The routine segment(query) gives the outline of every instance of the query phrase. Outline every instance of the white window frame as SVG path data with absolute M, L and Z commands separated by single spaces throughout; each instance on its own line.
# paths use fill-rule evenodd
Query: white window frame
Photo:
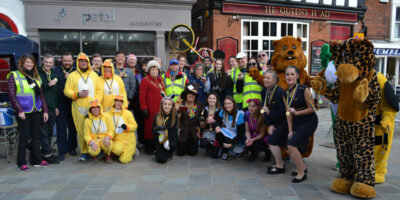
M 391 12 L 391 17 L 390 40 L 393 41 L 400 41 L 400 35 L 397 39 L 395 36 L 395 31 L 396 27 L 395 29 L 396 19 L 396 10 L 399 6 L 400 8 L 400 0 L 394 0 L 392 1 Z M 400 25 L 400 22 L 399 23 Z
M 245 50 L 244 47 L 244 41 L 247 40 L 258 40 L 258 47 L 257 52 L 262 51 L 263 51 L 262 46 L 263 40 L 268 40 L 272 41 L 274 40 L 278 40 L 282 38 L 281 33 L 281 23 L 293 24 L 293 37 L 297 38 L 298 34 L 297 31 L 297 25 L 299 24 L 308 26 L 307 27 L 307 37 L 303 39 L 302 34 L 298 36 L 302 39 L 302 43 L 306 42 L 307 47 L 307 51 L 303 51 L 307 59 L 308 60 L 309 60 L 309 56 L 310 46 L 309 42 L 310 32 L 310 24 L 306 22 L 291 21 L 267 20 L 242 19 L 241 22 L 241 52 L 247 53 L 248 52 L 253 50 Z M 258 35 L 256 36 L 245 36 L 244 33 L 244 23 L 247 22 L 258 22 Z M 277 23 L 276 32 L 277 30 L 276 36 L 263 36 L 263 22 L 273 22 Z M 306 69 L 308 72 L 308 61 L 307 63 Z M 270 58 L 271 60 L 271 57 L 269 53 Z

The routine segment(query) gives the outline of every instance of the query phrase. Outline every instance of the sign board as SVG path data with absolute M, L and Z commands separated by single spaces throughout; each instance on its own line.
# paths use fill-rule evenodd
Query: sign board
M 336 21 L 357 22 L 357 13 L 343 12 L 334 11 L 321 9 L 299 8 L 295 7 L 283 6 L 268 5 L 245 4 L 224 2 L 222 11 L 224 13 L 239 14 L 258 15 L 278 17 L 288 17 L 295 18 L 312 19 L 325 20 Z
M 225 38 L 218 39 L 217 42 L 217 49 L 223 51 L 225 54 L 225 60 L 224 65 L 226 70 L 228 67 L 228 61 L 230 56 L 236 56 L 236 55 L 238 52 L 238 40 L 234 38 L 230 37 L 223 37 Z
M 384 48 L 374 48 L 373 52 L 374 52 L 375 55 L 379 55 L 394 56 L 400 56 L 400 49 L 396 49 Z
M 350 38 L 350 26 L 343 26 L 335 25 L 331 25 L 331 40 L 348 40 L 346 39 Z
M 354 38 L 359 38 L 363 39 L 364 37 L 364 33 L 354 33 Z
M 311 43 L 311 65 L 310 65 L 311 70 L 310 74 L 314 76 L 318 74 L 323 68 L 322 64 L 321 66 L 321 61 L 319 57 L 321 50 L 322 45 L 326 43 L 328 43 L 322 40 L 318 40 Z

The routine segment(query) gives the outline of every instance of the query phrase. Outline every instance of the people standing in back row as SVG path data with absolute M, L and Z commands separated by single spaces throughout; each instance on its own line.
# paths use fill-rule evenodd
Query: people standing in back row
M 127 65 L 125 66 L 124 67 L 125 61 L 125 55 L 123 51 L 117 51 L 115 55 L 115 64 L 114 73 L 115 75 L 119 75 L 122 79 L 125 87 L 126 95 L 127 96 L 123 95 L 127 98 L 128 102 L 125 104 L 130 105 L 133 100 L 136 90 L 136 85 L 135 74 L 134 67 L 136 66 L 128 67 L 130 66 L 128 63 L 136 65 L 136 56 L 132 54 L 131 53 L 128 57 Z
M 77 149 L 77 133 L 73 119 L 72 114 L 71 106 L 72 100 L 64 95 L 64 89 L 67 79 L 70 74 L 76 70 L 76 67 L 74 66 L 73 57 L 70 52 L 65 52 L 62 56 L 62 66 L 59 66 L 54 69 L 54 72 L 58 78 L 57 89 L 57 93 L 59 114 L 56 121 L 57 135 L 57 144 L 59 156 L 59 160 L 63 161 L 65 159 L 65 155 L 68 153 L 72 156 L 77 156 L 76 147 Z
M 64 89 L 64 93 L 68 98 L 72 99 L 72 113 L 74 121 L 75 126 L 78 134 L 78 143 L 80 148 L 81 154 L 80 161 L 85 161 L 88 157 L 88 149 L 84 139 L 84 120 L 88 113 L 89 104 L 92 99 L 103 99 L 103 87 L 97 83 L 99 83 L 99 78 L 96 73 L 92 71 L 90 65 L 88 56 L 84 53 L 80 53 L 77 58 L 77 70 L 71 73 L 68 77 Z
M 34 57 L 31 55 L 23 55 L 18 61 L 17 65 L 18 69 L 8 74 L 8 93 L 11 104 L 16 112 L 16 117 L 18 125 L 19 133 L 18 149 L 17 160 L 18 170 L 25 172 L 30 171 L 26 159 L 26 151 L 28 139 L 31 138 L 32 142 L 31 143 L 32 145 L 30 153 L 30 160 L 33 167 L 47 167 L 49 164 L 40 157 L 40 124 L 48 120 L 48 112 L 42 88 L 42 82 L 39 77 Z
M 101 66 L 103 62 L 102 56 L 98 53 L 94 53 L 92 56 L 91 64 L 92 64 L 93 71 L 96 72 L 99 77 L 102 75 Z
M 185 88 L 185 85 L 189 83 L 189 81 L 186 75 L 179 70 L 178 61 L 177 59 L 171 59 L 169 63 L 169 68 L 167 72 L 162 75 L 162 78 L 164 82 L 166 95 L 169 96 L 173 94 L 177 95 L 176 96 L 174 100 L 175 101 L 177 100 L 179 95 L 182 93 Z
M 42 81 L 42 87 L 48 109 L 48 113 L 49 117 L 48 121 L 42 124 L 40 134 L 41 138 L 42 150 L 42 155 L 44 160 L 51 164 L 59 164 L 58 156 L 52 155 L 52 143 L 51 141 L 53 137 L 53 128 L 56 121 L 56 117 L 59 113 L 57 106 L 58 105 L 57 98 L 57 89 L 58 78 L 54 72 L 54 57 L 49 54 L 44 54 L 42 62 L 42 67 L 38 69 L 40 78 Z
M 238 64 L 239 65 L 231 69 L 231 76 L 233 83 L 233 97 L 237 106 L 237 107 L 240 111 L 242 108 L 243 96 L 242 92 L 237 91 L 237 87 L 236 87 L 238 80 L 243 80 L 245 72 L 246 72 L 247 64 L 247 55 L 241 52 L 237 54 L 236 59 Z

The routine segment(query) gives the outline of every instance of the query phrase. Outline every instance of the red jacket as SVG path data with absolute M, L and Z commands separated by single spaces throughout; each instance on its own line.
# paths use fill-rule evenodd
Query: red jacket
M 141 81 L 140 85 L 139 94 L 139 99 L 141 110 L 147 110 L 149 114 L 145 121 L 144 139 L 153 139 L 152 128 L 153 124 L 153 120 L 157 112 L 159 111 L 160 107 L 160 103 L 162 99 L 161 95 L 161 91 L 164 91 L 164 85 L 162 80 L 161 77 L 154 78 L 149 75 L 148 75 Z

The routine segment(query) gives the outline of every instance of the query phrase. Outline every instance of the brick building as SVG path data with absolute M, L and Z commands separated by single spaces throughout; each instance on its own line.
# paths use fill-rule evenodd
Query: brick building
M 399 79 L 400 69 L 399 67 L 400 63 L 400 0 L 378 0 L 380 1 L 367 0 L 365 3 L 366 10 L 364 20 L 367 27 L 367 38 L 373 42 L 375 48 L 374 50 L 376 57 L 375 67 L 377 71 L 382 72 L 388 79 L 392 86 L 396 90 L 396 94 L 400 96 L 400 77 Z
M 193 5 L 192 14 L 192 26 L 199 39 L 198 47 L 208 47 L 214 49 L 220 49 L 225 51 L 226 57 L 234 55 L 238 52 L 244 52 L 250 56 L 254 56 L 260 51 L 266 51 L 271 57 L 273 53 L 272 41 L 279 39 L 287 35 L 291 35 L 302 39 L 304 52 L 308 59 L 308 67 L 309 73 L 314 74 L 318 72 L 321 68 L 318 53 L 321 45 L 332 40 L 343 40 L 353 37 L 353 33 L 360 32 L 363 28 L 362 23 L 365 18 L 366 6 L 369 4 L 363 0 L 277 0 L 273 1 L 259 0 L 199 0 Z M 385 29 L 377 30 L 373 33 L 371 24 L 370 33 L 381 35 L 380 31 L 385 31 Z M 375 19 L 375 23 L 381 24 Z M 384 4 L 382 9 L 386 8 Z

